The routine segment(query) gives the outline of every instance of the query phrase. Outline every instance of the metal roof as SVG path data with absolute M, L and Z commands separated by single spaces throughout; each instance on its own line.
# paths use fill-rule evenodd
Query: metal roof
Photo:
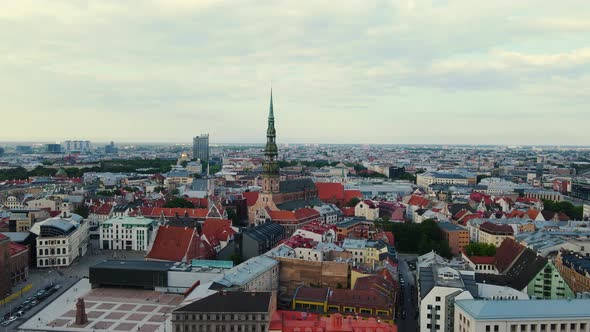
M 555 320 L 572 319 L 577 318 L 586 320 L 590 315 L 590 299 L 577 299 L 573 300 L 504 300 L 500 301 L 472 300 L 459 300 L 455 303 L 468 314 L 477 319 L 484 320 L 522 320 L 526 319 L 543 320 Z
M 261 255 L 250 259 L 238 265 L 226 272 L 223 279 L 232 285 L 243 286 L 254 279 L 271 269 L 279 264 L 279 262 L 265 255 Z

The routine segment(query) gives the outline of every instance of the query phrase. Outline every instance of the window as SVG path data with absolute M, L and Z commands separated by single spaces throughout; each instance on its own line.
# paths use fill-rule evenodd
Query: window
M 499 326 L 498 325 L 494 325 L 494 332 L 499 332 Z
M 435 299 L 436 302 L 440 302 L 441 301 L 441 297 L 437 296 Z
M 486 325 L 485 328 L 486 332 L 491 332 L 491 328 L 490 325 Z

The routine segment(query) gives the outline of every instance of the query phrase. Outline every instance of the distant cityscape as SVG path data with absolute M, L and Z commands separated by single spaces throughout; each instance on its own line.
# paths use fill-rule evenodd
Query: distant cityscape
M 275 110 L 271 93 L 265 145 L 211 145 L 214 133 L 195 134 L 192 144 L 138 144 L 98 143 L 76 138 L 58 143 L 3 144 L 0 154 L 0 287 L 3 328 L 17 331 L 216 331 L 239 332 L 286 331 L 588 331 L 590 324 L 590 149 L 582 147 L 456 146 L 424 145 L 358 145 L 280 144 L 280 133 L 275 128 Z

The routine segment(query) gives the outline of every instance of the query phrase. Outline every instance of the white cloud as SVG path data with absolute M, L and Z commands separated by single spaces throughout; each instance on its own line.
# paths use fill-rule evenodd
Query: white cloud
M 173 116 L 178 128 L 169 132 L 141 137 L 167 137 L 187 141 L 194 131 L 210 130 L 222 142 L 225 138 L 242 137 L 247 140 L 262 140 L 268 89 L 271 79 L 277 91 L 278 113 L 285 122 L 280 124 L 283 135 L 297 141 L 301 134 L 297 122 L 310 119 L 319 124 L 334 123 L 333 127 L 321 126 L 303 136 L 308 140 L 319 141 L 342 137 L 357 141 L 372 141 L 379 131 L 389 131 L 393 123 L 416 111 L 449 111 L 478 113 L 478 102 L 486 105 L 488 114 L 496 107 L 518 113 L 531 104 L 537 110 L 561 108 L 572 115 L 589 106 L 590 96 L 582 90 L 590 71 L 590 54 L 584 13 L 590 11 L 590 3 L 544 1 L 472 1 L 468 0 L 392 1 L 187 1 L 175 0 L 91 1 L 85 2 L 61 0 L 42 2 L 25 0 L 7 3 L 0 13 L 0 66 L 0 88 L 10 92 L 0 100 L 0 109 L 12 110 L 3 120 L 20 121 L 44 114 L 32 130 L 25 133 L 32 138 L 50 138 L 69 115 L 74 119 L 81 114 L 107 114 L 92 121 L 97 128 L 71 129 L 91 138 L 133 139 L 138 131 L 105 131 L 115 114 L 135 128 L 139 126 L 157 130 L 161 117 Z M 436 135 L 448 135 L 441 127 L 449 124 L 436 116 L 424 131 Z M 16 127 L 0 132 L 0 139 L 23 138 L 24 133 Z M 398 136 L 414 135 L 411 125 L 399 129 Z M 476 124 L 467 116 L 464 126 Z M 53 119 L 45 114 L 60 114 L 60 119 Z M 501 105 L 497 93 L 509 103 Z M 372 116 L 390 121 L 372 121 Z M 589 115 L 580 115 L 590 122 Z

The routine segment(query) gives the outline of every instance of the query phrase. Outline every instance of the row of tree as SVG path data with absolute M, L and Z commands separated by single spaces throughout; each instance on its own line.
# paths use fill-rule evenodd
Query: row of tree
M 565 201 L 559 201 L 543 200 L 544 209 L 558 213 L 561 212 L 567 214 L 571 219 L 578 220 L 582 220 L 583 216 L 583 206 L 574 206 L 571 202 Z
M 83 168 L 71 167 L 65 168 L 68 177 L 82 177 L 84 173 L 93 172 L 122 172 L 124 173 L 135 172 L 139 169 L 143 169 L 141 172 L 150 174 L 170 172 L 172 160 L 158 159 L 147 160 L 139 159 L 132 160 L 114 160 L 101 162 L 100 166 L 96 167 Z M 24 180 L 30 177 L 41 176 L 55 176 L 58 170 L 54 168 L 48 168 L 43 166 L 39 166 L 29 171 L 22 167 L 0 170 L 0 181 L 11 180 Z
M 411 223 L 400 223 L 382 222 L 380 226 L 386 231 L 390 231 L 394 233 L 396 249 L 400 252 L 420 254 L 421 255 L 429 252 L 433 250 L 443 257 L 452 258 L 452 253 L 448 243 L 443 237 L 442 232 L 434 220 L 428 219 L 419 224 Z

